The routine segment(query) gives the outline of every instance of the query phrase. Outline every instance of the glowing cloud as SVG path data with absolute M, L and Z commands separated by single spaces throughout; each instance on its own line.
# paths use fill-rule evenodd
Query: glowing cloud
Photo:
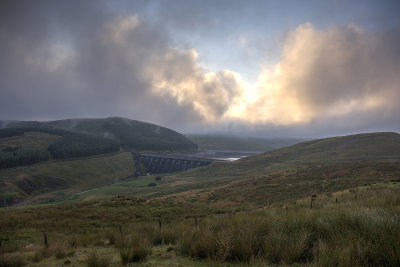
M 179 104 L 190 104 L 209 123 L 220 122 L 226 120 L 238 120 L 245 123 L 260 124 L 288 125 L 309 123 L 315 119 L 344 116 L 353 113 L 373 110 L 387 112 L 396 108 L 399 97 L 400 78 L 394 71 L 400 69 L 400 62 L 389 57 L 395 52 L 395 45 L 389 46 L 399 40 L 388 35 L 369 34 L 353 24 L 321 31 L 315 29 L 312 25 L 307 23 L 299 26 L 296 30 L 288 34 L 282 51 L 281 60 L 273 67 L 265 66 L 260 73 L 256 90 L 252 89 L 241 78 L 239 74 L 229 71 L 209 72 L 197 63 L 197 54 L 194 50 L 186 51 L 170 50 L 164 59 L 164 71 L 158 71 L 157 79 L 153 77 L 154 84 L 153 92 L 159 94 L 168 94 L 173 96 Z

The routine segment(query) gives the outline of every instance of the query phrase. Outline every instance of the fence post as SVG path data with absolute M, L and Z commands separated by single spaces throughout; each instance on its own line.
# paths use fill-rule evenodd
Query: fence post
M 43 232 L 44 241 L 46 248 L 48 245 L 48 241 L 46 232 Z
M 338 202 L 338 198 L 336 196 L 335 202 L 336 200 L 336 205 Z
M 122 234 L 122 227 L 123 226 L 119 225 L 119 229 L 121 236 Z
M 311 197 L 310 204 L 310 209 L 312 209 L 312 207 L 313 199 Z

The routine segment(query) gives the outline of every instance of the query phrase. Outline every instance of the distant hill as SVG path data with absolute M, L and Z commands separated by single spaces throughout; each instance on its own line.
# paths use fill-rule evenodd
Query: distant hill
M 263 144 L 255 142 L 250 141 L 245 138 L 234 137 L 230 136 L 218 135 L 207 135 L 187 134 L 186 137 L 198 145 L 199 149 L 216 150 L 220 150 L 243 151 L 267 151 L 272 149 L 273 147 Z
M 159 151 L 164 150 L 189 150 L 198 148 L 195 144 L 180 134 L 170 129 L 152 124 L 119 117 L 109 117 L 96 119 L 88 118 L 59 120 L 42 122 L 36 121 L 0 121 L 0 128 L 34 128 L 59 129 L 71 132 L 85 134 L 90 134 L 109 139 L 118 141 L 122 147 L 130 149 Z
M 262 138 L 250 137 L 246 139 L 248 140 L 247 141 L 254 143 L 263 145 L 274 148 L 274 149 L 288 146 L 302 142 L 306 141 L 306 139 L 294 138 Z
M 314 162 L 323 163 L 335 161 L 370 159 L 400 159 L 400 134 L 392 132 L 379 132 L 377 133 L 371 133 L 334 137 L 309 141 L 278 149 L 252 157 L 247 158 L 242 161 L 251 162 L 263 162 L 267 163 L 276 162 L 292 162 L 307 163 Z

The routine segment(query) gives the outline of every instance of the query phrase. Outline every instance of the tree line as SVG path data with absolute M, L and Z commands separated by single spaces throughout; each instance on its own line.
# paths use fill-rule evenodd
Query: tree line
M 48 160 L 52 159 L 64 159 L 69 158 L 84 157 L 115 152 L 119 151 L 120 145 L 118 141 L 112 140 L 97 136 L 86 134 L 80 134 L 58 129 L 36 128 L 10 128 L 6 129 L 0 129 L 0 138 L 12 137 L 13 136 L 21 136 L 26 132 L 39 132 L 61 136 L 61 137 L 53 143 L 46 149 L 29 148 L 17 146 L 10 146 L 4 145 L 0 146 L 0 169 L 21 166 Z
M 77 134 L 71 135 L 64 136 L 49 146 L 48 150 L 53 158 L 59 159 L 90 156 L 94 155 L 110 153 L 119 151 L 120 147 L 119 142 L 112 140 L 96 136 L 90 135 Z

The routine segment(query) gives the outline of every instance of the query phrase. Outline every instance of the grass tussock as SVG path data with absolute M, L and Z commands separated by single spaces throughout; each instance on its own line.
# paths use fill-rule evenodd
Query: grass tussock
M 0 254 L 0 267 L 21 267 L 26 265 L 26 263 L 22 255 L 18 253 L 14 253 L 10 254 Z
M 100 255 L 100 253 L 94 249 L 92 249 L 87 256 L 85 262 L 87 267 L 106 267 L 110 265 L 111 261 L 112 260 L 108 257 L 103 255 Z
M 53 251 L 47 247 L 43 246 L 45 247 L 40 247 L 39 249 L 34 252 L 33 257 L 33 262 L 37 263 L 52 256 L 53 255 Z
M 144 261 L 151 252 L 151 247 L 149 241 L 140 234 L 134 234 L 128 236 L 122 237 L 118 240 L 117 247 L 119 251 L 121 258 L 122 264 L 125 265 L 132 262 L 137 262 Z
M 312 263 L 318 266 L 400 266 L 400 216 L 399 211 L 400 199 L 398 190 L 387 189 L 360 193 L 356 200 L 351 193 L 341 196 L 341 204 L 336 204 L 329 198 L 315 200 L 318 208 L 306 208 L 308 203 L 299 203 L 297 207 L 290 207 L 288 213 L 281 209 L 271 209 L 253 212 L 249 214 L 227 217 L 213 218 L 197 228 L 182 226 L 177 244 L 177 251 L 183 255 L 202 259 L 206 258 L 214 260 L 243 263 L 249 263 L 255 260 L 260 260 L 273 264 L 291 264 L 300 263 L 305 264 Z M 380 204 L 374 207 L 368 207 L 373 203 Z

